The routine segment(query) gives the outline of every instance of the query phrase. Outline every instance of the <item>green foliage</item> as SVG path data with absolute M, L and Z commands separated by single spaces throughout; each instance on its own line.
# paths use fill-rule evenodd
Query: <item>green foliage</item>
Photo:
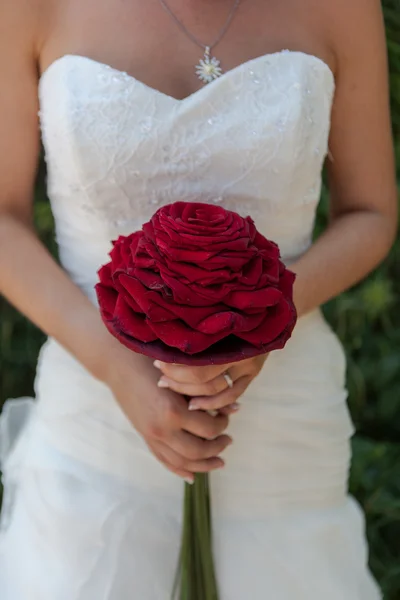
M 342 295 L 325 307 L 325 314 L 345 345 L 348 361 L 349 402 L 357 433 L 353 441 L 354 458 L 350 484 L 351 489 L 366 512 L 371 552 L 371 565 L 385 592 L 385 600 L 400 600 L 400 309 L 400 242 L 398 240 L 387 261 L 373 275 L 360 285 Z M 31 394 L 37 354 L 44 336 L 0 298 L 0 404 L 8 397 Z M 400 0 L 385 0 L 384 4 L 389 54 L 392 117 L 398 173 L 400 178 Z M 36 222 L 42 238 L 55 254 L 53 222 L 44 190 L 44 179 L 42 170 L 38 178 L 35 209 Z M 326 226 L 327 219 L 327 192 L 324 190 L 317 223 L 317 232 Z
M 28 395 L 32 395 L 32 384 L 34 376 L 38 352 L 45 338 L 40 331 L 19 313 L 14 310 L 0 295 L 0 406 L 7 398 Z M 38 174 L 35 201 L 35 222 L 41 238 L 54 254 L 56 253 L 56 245 L 54 237 L 54 225 L 45 190 L 44 164 L 42 163 Z

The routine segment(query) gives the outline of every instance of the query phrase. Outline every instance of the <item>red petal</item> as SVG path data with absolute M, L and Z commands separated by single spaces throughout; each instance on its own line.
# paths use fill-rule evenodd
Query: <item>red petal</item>
M 113 317 L 117 300 L 118 298 L 118 294 L 115 290 L 111 288 L 98 283 L 95 287 L 96 292 L 99 305 L 102 313 L 106 319 L 110 319 Z
M 196 328 L 198 330 L 208 335 L 223 332 L 227 335 L 234 333 L 236 336 L 238 331 L 244 332 L 251 331 L 258 327 L 263 321 L 265 317 L 265 314 L 249 315 L 232 311 L 225 311 L 221 312 L 217 312 L 200 322 Z
M 149 326 L 145 316 L 134 312 L 128 305 L 123 298 L 119 295 L 115 308 L 113 321 L 120 331 L 124 332 L 124 334 L 134 337 L 144 342 L 156 341 L 157 337 Z
M 176 321 L 165 323 L 152 323 L 151 326 L 154 332 L 163 342 L 169 346 L 175 347 L 188 354 L 194 354 L 205 350 L 218 341 L 225 337 L 225 333 L 210 335 L 206 335 L 192 329 L 177 319 Z
M 245 311 L 249 308 L 267 308 L 275 305 L 282 299 L 282 294 L 280 290 L 272 287 L 268 287 L 260 290 L 233 291 L 225 301 L 226 304 L 239 309 Z
M 101 267 L 98 272 L 99 279 L 102 284 L 106 286 L 113 287 L 113 282 L 111 268 L 111 263 L 107 263 L 107 264 Z
M 168 309 L 168 305 L 163 299 L 160 293 L 148 290 L 142 283 L 135 278 L 121 275 L 120 280 L 128 295 L 133 298 L 140 308 L 140 311 L 144 313 L 151 321 L 169 321 L 175 317 Z
M 292 298 L 293 294 L 293 287 L 296 276 L 291 270 L 285 269 L 282 274 L 279 281 L 279 287 L 286 298 Z
M 292 321 L 293 317 L 292 307 L 286 300 L 282 299 L 282 301 L 277 305 L 269 309 L 263 322 L 258 328 L 250 332 L 239 332 L 235 335 L 240 338 L 247 341 L 252 344 L 259 346 L 269 344 L 279 337 L 282 333 Z

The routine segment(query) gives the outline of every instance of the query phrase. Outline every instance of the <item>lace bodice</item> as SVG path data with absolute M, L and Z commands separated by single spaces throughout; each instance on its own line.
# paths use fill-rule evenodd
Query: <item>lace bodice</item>
M 39 87 L 41 128 L 48 170 L 48 191 L 54 213 L 61 261 L 74 280 L 91 294 L 98 267 L 106 260 L 111 241 L 120 234 L 135 231 L 163 204 L 179 200 L 221 203 L 227 208 L 252 216 L 260 231 L 280 245 L 284 259 L 290 261 L 305 251 L 310 243 L 321 184 L 321 171 L 327 148 L 334 83 L 332 71 L 320 58 L 300 52 L 283 51 L 257 58 L 239 66 L 183 100 L 177 100 L 142 83 L 130 75 L 83 56 L 66 55 L 55 61 L 42 76 Z

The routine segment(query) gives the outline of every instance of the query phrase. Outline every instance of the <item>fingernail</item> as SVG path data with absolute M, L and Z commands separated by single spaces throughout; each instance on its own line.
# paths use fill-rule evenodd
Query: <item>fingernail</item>
M 169 388 L 169 384 L 165 381 L 166 380 L 160 379 L 157 384 L 159 388 Z
M 201 405 L 198 403 L 194 401 L 189 403 L 189 408 L 188 406 L 189 411 L 194 411 L 199 410 L 201 409 Z
M 193 478 L 187 477 L 189 478 L 185 478 L 185 482 L 190 485 L 193 485 L 194 483 L 194 476 Z
M 230 407 L 231 410 L 235 412 L 239 411 L 241 407 L 241 404 L 237 403 L 233 403 Z
M 156 359 L 153 363 L 154 367 L 158 369 L 161 369 L 162 366 L 161 361 L 157 360 Z

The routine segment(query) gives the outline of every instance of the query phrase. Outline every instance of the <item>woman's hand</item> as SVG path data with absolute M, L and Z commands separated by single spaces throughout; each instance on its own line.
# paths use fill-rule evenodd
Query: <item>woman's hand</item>
M 188 481 L 193 482 L 195 473 L 206 472 L 223 467 L 225 462 L 219 456 L 226 447 L 232 443 L 232 439 L 226 435 L 222 435 L 228 425 L 228 416 L 221 414 L 213 416 L 205 412 L 195 412 L 189 411 L 187 400 L 180 394 L 168 389 L 160 389 L 157 385 L 160 373 L 153 367 L 153 361 L 145 357 L 132 353 L 121 346 L 113 360 L 109 361 L 110 367 L 104 380 L 111 389 L 120 405 L 135 428 L 142 436 L 153 453 L 169 470 Z
M 170 364 L 155 361 L 154 366 L 161 370 L 163 374 L 158 383 L 159 388 L 169 389 L 191 398 L 189 405 L 189 410 L 194 411 L 198 410 L 205 411 L 217 410 L 226 415 L 236 412 L 240 406 L 237 401 L 261 370 L 266 360 L 268 355 L 264 355 L 238 362 L 225 365 L 214 365 L 202 367 L 194 367 Z

